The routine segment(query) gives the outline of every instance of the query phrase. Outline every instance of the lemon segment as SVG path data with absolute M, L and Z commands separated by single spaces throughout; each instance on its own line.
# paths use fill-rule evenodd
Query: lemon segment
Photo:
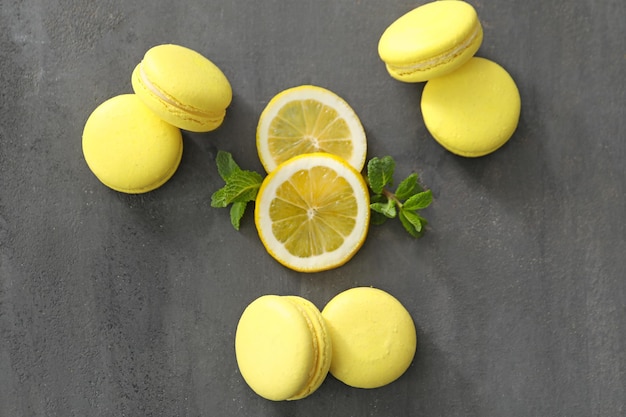
M 310 85 L 305 85 L 285 90 L 271 99 L 261 114 L 257 128 L 256 140 L 259 157 L 268 174 L 280 164 L 297 155 L 322 152 L 337 155 L 344 159 L 358 171 L 362 171 L 365 161 L 367 149 L 365 132 L 357 115 L 345 100 L 327 89 Z
M 311 153 L 295 157 L 280 165 L 265 178 L 257 196 L 255 207 L 255 222 L 260 238 L 269 254 L 286 267 L 303 272 L 314 272 L 331 269 L 342 265 L 354 255 L 362 245 L 366 237 L 369 224 L 369 193 L 363 177 L 342 158 L 327 153 Z

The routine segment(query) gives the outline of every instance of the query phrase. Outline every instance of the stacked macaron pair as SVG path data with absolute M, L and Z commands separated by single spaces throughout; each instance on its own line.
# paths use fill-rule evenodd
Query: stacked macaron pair
M 222 123 L 232 98 L 232 90 L 229 82 L 221 70 L 207 58 L 197 52 L 179 45 L 166 44 L 156 46 L 148 50 L 143 59 L 133 71 L 131 80 L 134 94 L 123 94 L 112 98 L 99 105 L 88 118 L 83 131 L 82 143 L 83 153 L 88 166 L 98 179 L 107 186 L 117 191 L 134 194 L 151 191 L 161 186 L 173 176 L 181 161 L 183 149 L 181 129 L 196 132 L 207 132 L 218 128 Z
M 426 127 L 433 137 L 445 148 L 455 154 L 467 157 L 479 157 L 495 151 L 507 142 L 517 128 L 521 106 L 520 96 L 515 82 L 505 69 L 493 61 L 475 56 L 483 41 L 483 29 L 475 9 L 469 3 L 459 0 L 438 0 L 419 6 L 399 18 L 384 31 L 379 41 L 378 52 L 390 75 L 399 81 L 411 83 L 426 82 L 421 96 L 421 109 Z
M 334 377 L 350 386 L 358 388 L 377 388 L 395 381 L 409 368 L 415 354 L 417 341 L 415 326 L 409 313 L 398 300 L 385 291 L 370 287 L 357 287 L 342 292 L 329 301 L 322 311 L 305 298 L 294 296 L 263 295 L 255 300 L 243 311 L 236 330 L 235 351 L 239 369 L 244 379 L 254 392 L 267 399 L 277 401 L 302 399 L 316 391 L 330 372 Z

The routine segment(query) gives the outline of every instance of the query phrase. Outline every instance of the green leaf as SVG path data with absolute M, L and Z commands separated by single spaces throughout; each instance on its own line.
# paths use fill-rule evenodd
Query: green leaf
M 246 210 L 247 202 L 235 202 L 231 207 L 230 211 L 230 215 L 231 223 L 236 230 L 240 230 L 240 223 L 243 216 Z
M 388 218 L 384 215 L 380 213 L 373 211 L 372 211 L 370 215 L 370 223 L 374 225 L 380 225 L 386 222 Z
M 224 186 L 212 194 L 211 199 L 211 207 L 224 208 L 231 204 L 230 215 L 231 223 L 236 230 L 239 230 L 241 220 L 245 212 L 248 202 L 255 201 L 260 187 L 263 181 L 263 177 L 259 173 L 252 171 L 242 170 L 234 160 L 230 152 L 218 151 L 216 158 L 216 163 L 219 174 L 225 182 Z
M 405 200 L 413 195 L 417 192 L 420 191 L 418 185 L 418 175 L 415 173 L 413 173 L 399 184 L 397 189 L 395 193 L 396 197 L 401 200 Z
M 218 151 L 216 158 L 216 163 L 218 172 L 224 181 L 227 182 L 233 173 L 241 171 L 240 167 L 236 163 L 233 158 L 231 153 L 224 151 Z
M 407 210 L 403 210 L 401 211 L 405 218 L 415 227 L 416 231 L 420 232 L 422 230 L 423 224 L 422 222 L 424 219 L 416 213 L 412 211 Z
M 411 211 L 423 209 L 427 207 L 431 204 L 432 200 L 432 191 L 428 190 L 414 195 L 405 201 L 403 208 L 408 211 Z
M 226 195 L 225 187 L 218 190 L 212 194 L 211 199 L 211 206 L 217 208 L 222 208 L 227 207 L 228 203 Z
M 399 214 L 399 218 L 406 231 L 414 237 L 418 239 L 422 235 L 424 230 L 425 220 L 415 213 L 404 209 L 402 209 Z
M 392 183 L 392 179 L 395 168 L 395 162 L 391 156 L 386 156 L 382 158 L 373 157 L 368 163 L 367 170 L 368 181 L 374 194 L 381 194 L 385 186 Z
M 388 202 L 388 198 L 382 195 L 374 195 L 370 197 L 370 203 L 371 201 L 370 208 L 371 208 L 370 219 L 371 224 L 376 225 L 380 225 L 384 223 L 388 219 L 385 215 L 381 213 L 376 211 L 378 204 L 385 204 Z
M 239 202 L 255 201 L 258 190 L 263 180 L 260 174 L 252 171 L 247 171 L 241 170 L 231 173 L 227 183 L 224 188 L 223 186 L 225 200 L 227 204 Z
M 388 218 L 392 218 L 396 217 L 397 213 L 396 206 L 393 200 L 389 200 L 385 203 L 380 202 L 378 203 L 374 203 L 370 204 L 370 208 L 374 211 L 383 215 Z

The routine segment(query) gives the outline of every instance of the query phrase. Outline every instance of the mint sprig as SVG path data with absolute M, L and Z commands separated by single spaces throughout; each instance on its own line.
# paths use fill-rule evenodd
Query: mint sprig
M 231 204 L 230 215 L 231 223 L 236 230 L 239 230 L 241 220 L 245 213 L 246 208 L 249 202 L 255 201 L 259 188 L 263 180 L 262 176 L 256 172 L 241 169 L 234 160 L 232 156 L 229 152 L 219 151 L 216 158 L 216 163 L 219 174 L 225 182 L 224 187 L 214 192 L 211 198 L 211 207 L 224 208 Z
M 399 184 L 394 193 L 387 188 L 393 186 L 393 176 L 395 169 L 395 162 L 392 157 L 386 156 L 381 158 L 375 157 L 368 162 L 366 178 L 372 192 L 370 207 L 372 211 L 370 220 L 374 224 L 383 224 L 387 219 L 398 217 L 406 231 L 412 236 L 417 238 L 423 235 L 428 221 L 419 214 L 419 210 L 427 208 L 431 203 L 433 199 L 431 191 L 422 189 L 417 173 L 412 173 Z
M 380 158 L 374 157 L 368 162 L 366 180 L 372 193 L 370 202 L 371 214 L 371 223 L 376 224 L 383 224 L 387 219 L 398 217 L 407 232 L 417 238 L 424 233 L 427 222 L 418 211 L 427 207 L 432 203 L 432 194 L 430 190 L 424 190 L 420 184 L 416 172 L 410 175 L 400 183 L 394 193 L 388 189 L 393 185 L 393 176 L 395 168 L 395 161 L 390 155 Z M 263 178 L 258 172 L 242 170 L 237 164 L 229 152 L 218 151 L 216 158 L 216 163 L 219 174 L 225 182 L 224 186 L 212 194 L 211 201 L 211 207 L 224 208 L 232 204 L 230 211 L 230 217 L 231 223 L 235 229 L 239 231 L 241 220 L 245 213 L 248 203 L 255 201 Z

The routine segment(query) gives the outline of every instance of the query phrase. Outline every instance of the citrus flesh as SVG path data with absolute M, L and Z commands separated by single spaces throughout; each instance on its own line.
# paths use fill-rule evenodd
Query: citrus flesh
M 260 238 L 269 254 L 286 267 L 303 272 L 314 272 L 331 269 L 342 265 L 350 259 L 362 245 L 367 234 L 369 223 L 369 193 L 363 177 L 342 158 L 327 153 L 312 153 L 294 157 L 280 165 L 267 176 L 260 187 L 255 206 L 255 222 Z
M 260 116 L 256 135 L 258 153 L 265 170 L 269 173 L 280 164 L 295 156 L 308 153 L 324 152 L 340 156 L 358 171 L 362 171 L 366 156 L 366 136 L 358 116 L 345 100 L 329 90 L 311 85 L 304 85 L 285 90 L 272 98 Z

